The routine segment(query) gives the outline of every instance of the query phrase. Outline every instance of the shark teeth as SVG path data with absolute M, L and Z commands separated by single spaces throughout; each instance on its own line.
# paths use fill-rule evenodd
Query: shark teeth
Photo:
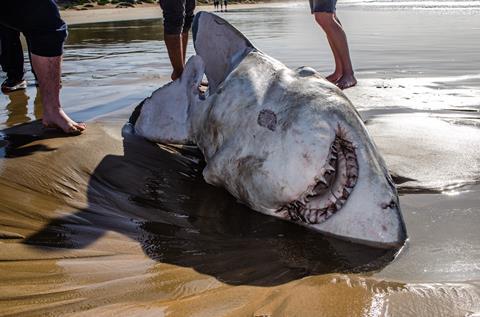
M 323 222 L 341 209 L 347 201 L 356 183 L 358 176 L 358 165 L 355 148 L 351 142 L 346 139 L 346 133 L 344 129 L 340 129 L 335 138 L 324 166 L 320 171 L 320 175 L 315 178 L 316 184 L 311 187 L 298 199 L 284 206 L 277 211 L 279 214 L 281 211 L 283 216 L 291 221 L 302 222 L 309 224 L 318 224 Z
M 330 173 L 335 171 L 335 168 L 329 164 L 328 163 L 325 167 L 326 173 Z

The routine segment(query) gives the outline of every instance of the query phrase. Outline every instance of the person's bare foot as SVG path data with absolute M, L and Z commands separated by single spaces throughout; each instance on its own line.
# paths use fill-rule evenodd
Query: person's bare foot
M 341 77 L 343 75 L 340 73 L 335 72 L 331 74 L 326 77 L 326 79 L 330 82 L 335 84 Z
M 65 113 L 62 108 L 58 108 L 60 109 L 49 112 L 45 111 L 42 119 L 42 123 L 45 128 L 52 129 L 59 129 L 68 134 L 79 134 L 84 131 L 86 127 L 85 123 L 78 123 L 69 118 Z
M 343 90 L 354 86 L 357 84 L 357 81 L 353 74 L 349 75 L 344 75 L 334 83 L 338 86 L 336 87 L 338 87 Z

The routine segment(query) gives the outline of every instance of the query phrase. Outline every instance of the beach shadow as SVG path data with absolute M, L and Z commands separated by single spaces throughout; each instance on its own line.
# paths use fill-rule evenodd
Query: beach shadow
M 41 143 L 41 141 L 56 138 L 69 138 L 75 136 L 66 134 L 59 130 L 51 129 L 44 129 L 41 120 L 35 120 L 35 121 L 23 123 L 0 131 L 0 158 L 14 158 L 32 155 L 37 152 L 44 152 L 53 151 L 58 149 Z
M 211 186 L 205 183 L 201 173 L 204 163 L 198 149 L 191 147 L 158 146 L 128 132 L 123 140 L 124 156 L 107 155 L 96 168 L 91 177 L 87 188 L 88 207 L 71 215 L 53 220 L 40 231 L 26 238 L 24 244 L 50 252 L 57 248 L 82 249 L 91 245 L 109 231 L 118 232 L 139 243 L 147 256 L 156 261 L 192 268 L 198 272 L 212 276 L 223 282 L 234 285 L 274 286 L 311 275 L 334 273 L 367 272 L 379 270 L 394 258 L 395 251 L 375 249 L 326 237 L 312 230 L 258 213 L 239 203 L 224 189 Z

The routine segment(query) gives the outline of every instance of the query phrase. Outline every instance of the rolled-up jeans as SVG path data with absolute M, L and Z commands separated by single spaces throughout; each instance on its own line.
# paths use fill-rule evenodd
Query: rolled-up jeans
M 193 21 L 194 16 L 194 12 L 196 0 L 160 0 L 159 3 L 163 13 L 164 34 L 173 35 L 189 32 Z

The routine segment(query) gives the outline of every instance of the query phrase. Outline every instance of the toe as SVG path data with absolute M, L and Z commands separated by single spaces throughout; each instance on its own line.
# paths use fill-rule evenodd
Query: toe
M 86 124 L 82 122 L 81 122 L 74 124 L 74 127 L 80 131 L 84 131 L 86 128 Z

